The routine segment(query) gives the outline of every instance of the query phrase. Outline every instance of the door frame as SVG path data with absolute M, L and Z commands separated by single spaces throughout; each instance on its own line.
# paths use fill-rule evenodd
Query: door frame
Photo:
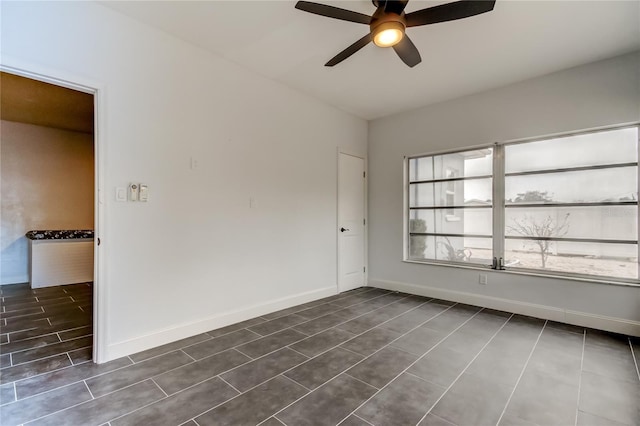
M 105 256 L 100 256 L 104 249 L 105 222 L 105 175 L 106 165 L 105 144 L 101 136 L 105 134 L 105 85 L 87 79 L 62 70 L 45 67 L 40 64 L 29 63 L 7 55 L 2 55 L 2 63 L 0 63 L 0 71 L 52 84 L 90 94 L 94 96 L 94 247 L 93 313 L 93 348 L 92 359 L 96 364 L 108 361 L 107 354 L 107 296 Z
M 368 228 L 369 224 L 368 211 L 368 182 L 369 176 L 367 155 L 362 153 L 357 152 L 341 147 L 337 147 L 336 158 L 336 224 L 335 228 L 336 260 L 336 285 L 337 293 L 341 292 L 340 285 L 340 230 L 339 232 L 340 225 L 339 221 L 340 205 L 339 198 L 340 192 L 340 155 L 347 155 L 359 158 L 363 160 L 365 176 L 364 179 L 364 216 L 365 222 L 363 231 L 364 235 L 363 241 L 364 247 L 363 256 L 364 254 L 364 266 L 365 268 L 363 280 L 363 286 L 367 286 L 369 269 L 368 260 Z

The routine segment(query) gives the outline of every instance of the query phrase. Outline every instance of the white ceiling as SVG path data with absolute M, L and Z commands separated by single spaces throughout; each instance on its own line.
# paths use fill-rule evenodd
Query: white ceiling
M 530 78 L 640 49 L 640 0 L 616 1 L 498 0 L 493 12 L 457 21 L 407 29 L 407 33 L 421 53 L 422 63 L 411 69 L 404 65 L 391 48 L 382 49 L 371 44 L 334 68 L 323 67 L 325 62 L 368 32 L 366 25 L 336 20 L 296 10 L 293 1 L 236 1 L 108 1 L 101 4 L 165 31 L 263 75 L 365 119 L 372 119 L 505 85 Z M 371 15 L 375 9 L 370 0 L 334 1 L 317 1 Z M 408 12 L 448 2 L 440 1 L 411 0 L 406 8 Z

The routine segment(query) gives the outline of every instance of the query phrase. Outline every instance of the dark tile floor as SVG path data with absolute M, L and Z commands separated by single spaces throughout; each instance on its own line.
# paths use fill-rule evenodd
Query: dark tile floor
M 21 284 L 0 286 L 0 380 L 2 384 L 2 404 L 12 401 L 6 390 L 9 383 L 35 375 L 88 361 L 92 356 L 92 283 L 31 289 L 29 284 Z
M 640 425 L 640 378 L 637 367 L 640 350 L 639 341 L 597 331 L 450 302 L 395 293 L 373 288 L 363 288 L 284 310 L 99 365 L 87 362 L 49 372 L 39 369 L 32 377 L 10 376 L 7 380 L 2 373 L 0 419 L 3 425 L 201 425 L 417 425 Z

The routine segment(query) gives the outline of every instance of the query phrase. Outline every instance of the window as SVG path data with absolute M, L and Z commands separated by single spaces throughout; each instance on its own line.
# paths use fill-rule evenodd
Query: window
M 408 225 L 407 260 L 450 263 L 471 263 L 494 268 L 576 276 L 599 277 L 637 283 L 639 277 L 638 250 L 638 126 L 525 142 L 510 143 L 484 149 L 477 149 L 437 155 L 408 158 Z
M 493 148 L 482 149 L 409 159 L 409 239 L 408 258 L 412 260 L 435 260 L 482 264 L 492 264 L 492 168 Z

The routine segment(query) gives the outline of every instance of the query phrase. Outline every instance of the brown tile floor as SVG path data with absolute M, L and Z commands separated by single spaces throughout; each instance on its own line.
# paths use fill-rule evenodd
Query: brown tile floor
M 3 425 L 192 425 L 421 425 L 640 425 L 640 378 L 637 367 L 640 345 L 629 338 L 497 311 L 370 288 L 363 288 L 284 310 L 99 365 L 87 362 L 50 371 L 39 370 L 31 377 L 2 377 L 0 419 Z

